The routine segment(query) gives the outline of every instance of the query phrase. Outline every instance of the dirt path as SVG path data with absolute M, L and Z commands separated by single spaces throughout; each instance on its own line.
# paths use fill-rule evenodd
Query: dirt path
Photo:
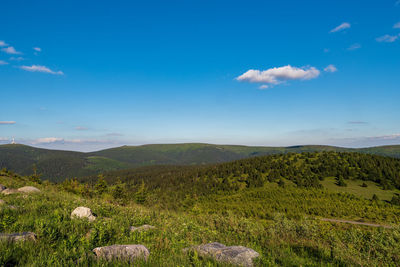
M 381 227 L 389 229 L 394 228 L 391 226 L 378 224 L 363 222 L 354 221 L 346 220 L 337 219 L 321 218 L 322 221 L 332 222 L 341 223 L 347 223 L 351 224 L 362 225 L 374 227 Z

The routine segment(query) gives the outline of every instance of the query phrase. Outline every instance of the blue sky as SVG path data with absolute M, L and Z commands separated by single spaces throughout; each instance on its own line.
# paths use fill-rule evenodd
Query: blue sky
M 14 1 L 2 2 L 0 13 L 0 89 L 2 97 L 0 113 L 0 143 L 9 143 L 13 136 L 17 142 L 41 147 L 88 151 L 128 144 L 198 142 L 274 146 L 308 144 L 324 144 L 357 147 L 391 144 L 400 144 L 400 3 L 395 0 L 365 1 L 120 1 Z

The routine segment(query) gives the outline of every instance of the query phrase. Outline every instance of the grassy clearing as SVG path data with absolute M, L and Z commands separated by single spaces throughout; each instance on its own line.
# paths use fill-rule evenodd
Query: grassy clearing
M 392 190 L 384 190 L 375 183 L 371 181 L 353 180 L 347 180 L 345 181 L 347 185 L 346 187 L 336 185 L 337 180 L 333 177 L 327 177 L 320 183 L 330 192 L 343 193 L 347 193 L 366 198 L 367 199 L 371 199 L 375 193 L 379 199 L 383 200 L 390 201 L 395 194 L 396 193 L 400 193 L 400 190 L 396 189 Z M 368 186 L 366 187 L 360 186 L 364 183 Z

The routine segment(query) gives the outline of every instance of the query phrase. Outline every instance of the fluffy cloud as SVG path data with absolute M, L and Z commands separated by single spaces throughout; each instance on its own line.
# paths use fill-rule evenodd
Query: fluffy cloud
M 330 72 L 332 73 L 337 71 L 337 68 L 333 65 L 331 64 L 326 67 L 324 69 L 325 72 Z
M 361 45 L 357 43 L 354 44 L 347 48 L 347 50 L 354 51 L 352 50 L 356 50 L 362 47 L 361 46 Z
M 330 31 L 330 33 L 338 32 L 349 28 L 351 27 L 350 23 L 345 22 L 341 24 Z
M 61 71 L 56 71 L 58 72 L 53 71 L 45 66 L 35 65 L 31 65 L 33 66 L 21 66 L 21 69 L 32 72 L 40 72 L 52 74 L 57 75 L 62 75 L 65 74 Z
M 10 46 L 8 47 L 2 48 L 1 50 L 6 53 L 9 54 L 13 54 L 17 55 L 18 54 L 22 54 L 21 52 L 17 51 L 16 50 L 14 47 Z
M 11 125 L 17 123 L 14 121 L 0 121 L 0 125 Z
M 38 52 L 41 52 L 42 51 L 40 47 L 35 47 L 32 49 Z
M 398 36 L 396 35 L 393 36 L 391 35 L 386 34 L 386 35 L 376 38 L 376 41 L 379 42 L 386 42 L 390 43 L 395 42 L 398 38 Z
M 398 29 L 400 29 L 400 22 L 397 22 L 399 23 L 394 24 L 393 28 Z
M 307 67 L 303 68 L 293 67 L 287 64 L 287 66 L 271 68 L 263 71 L 251 69 L 236 78 L 236 80 L 248 82 L 253 83 L 262 83 L 266 85 L 260 89 L 266 89 L 265 86 L 268 86 L 268 84 L 276 85 L 284 82 L 290 80 L 308 80 L 313 79 L 319 76 L 320 71 L 314 67 Z
M 8 44 L 1 40 L 0 41 L 0 47 L 8 46 Z
M 0 61 L 0 65 L 5 65 L 10 64 L 8 62 L 1 60 Z

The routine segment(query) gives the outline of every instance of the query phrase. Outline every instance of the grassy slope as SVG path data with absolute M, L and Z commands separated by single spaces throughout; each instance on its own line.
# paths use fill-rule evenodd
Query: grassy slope
M 294 152 L 331 151 L 359 151 L 359 152 L 400 157 L 400 146 L 391 146 L 360 149 L 351 149 L 328 146 L 304 146 L 282 147 L 257 147 L 202 144 L 188 143 L 190 144 L 168 144 L 136 146 L 126 146 L 88 153 L 42 149 L 21 145 L 0 145 L 0 168 L 5 167 L 25 175 L 31 174 L 34 164 L 38 167 L 38 172 L 43 174 L 43 178 L 55 181 L 60 181 L 67 177 L 79 177 L 96 174 L 106 170 L 116 170 L 143 166 L 164 164 L 173 165 L 187 165 L 217 163 L 230 161 L 254 156 Z
M 244 245 L 257 250 L 262 256 L 256 261 L 256 266 L 293 266 L 362 265 L 366 266 L 385 265 L 394 265 L 399 259 L 400 245 L 397 240 L 400 235 L 399 228 L 389 229 L 380 229 L 363 226 L 332 224 L 315 219 L 329 205 L 333 209 L 341 209 L 345 207 L 357 206 L 361 204 L 377 213 L 383 222 L 390 223 L 399 220 L 399 209 L 382 202 L 376 204 L 356 199 L 319 195 L 321 202 L 310 203 L 305 196 L 315 194 L 314 190 L 302 189 L 295 190 L 291 187 L 279 188 L 270 183 L 263 188 L 248 191 L 248 195 L 217 196 L 207 199 L 199 200 L 195 209 L 191 211 L 177 212 L 148 208 L 132 203 L 121 206 L 106 201 L 107 197 L 87 199 L 62 191 L 56 186 L 48 184 L 40 185 L 29 182 L 25 179 L 0 176 L 0 183 L 13 188 L 29 184 L 39 187 L 43 193 L 26 197 L 19 195 L 0 196 L 9 204 L 17 206 L 16 210 L 0 207 L 0 232 L 11 232 L 34 231 L 38 236 L 38 241 L 34 243 L 5 244 L 0 242 L 0 265 L 13 264 L 36 266 L 72 265 L 85 266 L 91 265 L 106 266 L 128 266 L 127 263 L 115 262 L 107 263 L 95 260 L 91 251 L 94 247 L 115 244 L 144 244 L 150 249 L 151 255 L 148 263 L 138 262 L 138 266 L 225 266 L 208 259 L 202 259 L 182 253 L 182 248 L 192 245 L 216 241 L 230 245 Z M 93 224 L 83 220 L 70 220 L 70 213 L 74 208 L 82 205 L 90 207 L 98 218 Z M 271 218 L 259 219 L 250 213 L 260 205 L 250 200 L 257 198 L 263 202 L 259 204 L 271 214 Z M 130 233 L 128 229 L 132 225 L 138 226 L 146 223 L 156 226 L 156 230 L 145 233 Z M 309 207 L 303 211 L 304 216 L 290 219 L 290 212 L 285 212 L 285 208 L 302 207 Z M 241 203 L 240 207 L 247 206 L 248 214 L 235 213 L 235 204 Z M 311 216 L 308 211 L 311 209 L 316 215 Z M 272 200 L 273 205 L 264 205 Z

